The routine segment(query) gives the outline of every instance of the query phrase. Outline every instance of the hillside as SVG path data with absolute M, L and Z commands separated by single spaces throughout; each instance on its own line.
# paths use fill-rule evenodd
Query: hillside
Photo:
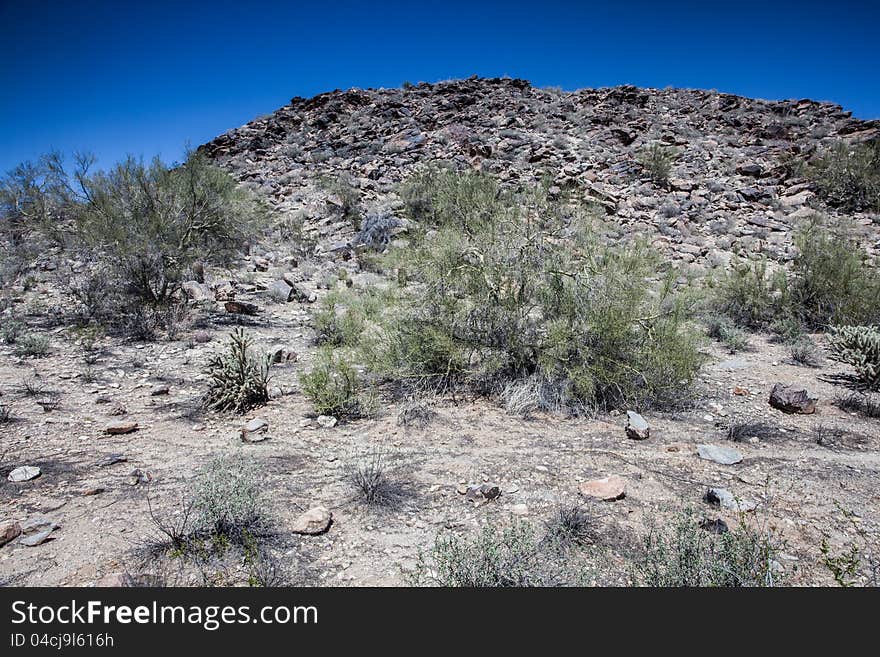
M 173 169 L 127 162 L 114 176 L 94 175 L 75 198 L 51 185 L 34 212 L 46 225 L 8 222 L 0 271 L 0 585 L 268 585 L 396 586 L 408 583 L 670 585 L 778 585 L 876 584 L 880 575 L 880 400 L 870 368 L 835 358 L 828 324 L 877 322 L 880 187 L 854 198 L 848 169 L 830 192 L 817 172 L 830 154 L 877 153 L 880 121 L 859 121 L 839 106 L 807 100 L 769 102 L 707 91 L 621 87 L 570 92 L 535 88 L 524 80 L 472 78 L 393 89 L 334 91 L 291 103 L 198 147 L 199 156 Z M 695 545 L 707 561 L 682 574 L 674 555 Z M 466 575 L 438 574 L 445 556 Z M 747 263 L 742 280 L 731 278 L 731 263 Z M 865 186 L 880 180 L 870 160 Z M 801 232 L 820 216 L 822 230 Z

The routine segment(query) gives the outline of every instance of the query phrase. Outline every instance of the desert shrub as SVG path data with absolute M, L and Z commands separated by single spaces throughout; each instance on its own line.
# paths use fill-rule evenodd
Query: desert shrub
M 347 467 L 347 476 L 358 500 L 368 506 L 376 508 L 395 508 L 409 492 L 407 486 L 393 477 L 391 473 L 392 466 L 390 457 L 382 449 L 378 449 L 354 459 Z
M 14 345 L 20 336 L 24 333 L 26 326 L 23 322 L 14 318 L 4 318 L 3 324 L 0 328 L 0 341 L 8 345 Z
M 776 559 L 779 551 L 773 537 L 761 530 L 749 527 L 742 518 L 734 529 L 719 534 L 711 533 L 701 527 L 694 513 L 686 510 L 679 513 L 668 527 L 651 529 L 644 539 L 641 551 L 633 565 L 633 578 L 636 584 L 655 587 L 756 587 L 776 586 L 781 583 L 782 574 L 777 572 Z
M 825 329 L 829 324 L 849 324 L 872 323 L 880 321 L 880 274 L 868 263 L 862 246 L 853 236 L 850 226 L 844 222 L 833 226 L 823 219 L 814 219 L 806 223 L 795 232 L 794 241 L 798 252 L 792 263 L 789 285 L 790 304 L 794 315 L 806 326 Z
M 593 511 L 578 505 L 570 505 L 557 508 L 550 520 L 546 524 L 547 535 L 563 546 L 584 545 L 594 543 L 598 537 L 598 529 L 595 515 Z
M 180 165 L 169 169 L 156 158 L 149 165 L 129 157 L 108 171 L 91 172 L 92 158 L 78 157 L 73 172 L 65 171 L 60 155 L 44 157 L 43 174 L 50 182 L 40 185 L 7 178 L 0 187 L 6 189 L 1 206 L 5 225 L 26 223 L 34 227 L 29 233 L 15 229 L 15 239 L 24 240 L 52 235 L 86 265 L 71 279 L 71 292 L 76 300 L 83 302 L 87 318 L 122 327 L 131 317 L 131 308 L 141 305 L 152 307 L 173 303 L 184 280 L 199 263 L 221 263 L 249 240 L 261 222 L 263 211 L 256 198 L 238 186 L 229 174 L 209 164 L 203 156 L 193 153 Z M 7 199 L 26 188 L 28 201 L 22 210 Z
M 397 313 L 386 313 L 383 339 L 372 345 L 384 353 L 370 361 L 386 376 L 415 385 L 442 388 L 465 383 L 490 394 L 499 394 L 508 383 L 538 375 L 569 408 L 672 404 L 684 395 L 700 362 L 695 333 L 690 329 L 683 301 L 672 294 L 671 279 L 657 276 L 653 254 L 642 244 L 605 247 L 591 229 L 588 218 L 550 202 L 540 188 L 527 190 L 516 196 L 501 191 L 492 179 L 477 173 L 458 174 L 440 171 L 429 180 L 418 176 L 405 187 L 408 210 L 422 223 L 408 248 L 392 254 L 407 270 L 407 283 L 400 293 Z
M 222 536 L 237 543 L 260 532 L 265 518 L 265 500 L 258 476 L 257 465 L 239 456 L 222 456 L 212 460 L 202 467 L 187 492 L 194 511 L 194 528 L 196 532 L 212 536 Z
M 729 273 L 721 281 L 711 309 L 730 318 L 739 326 L 755 329 L 770 328 L 790 340 L 797 339 L 804 328 L 824 329 L 835 323 L 871 323 L 880 320 L 880 306 L 875 302 L 880 296 L 880 274 L 867 260 L 863 250 L 845 221 L 830 227 L 825 219 L 809 220 L 795 231 L 794 240 L 797 252 L 787 275 L 782 269 L 770 275 L 765 257 L 749 261 L 733 260 Z
M 878 542 L 876 528 L 872 531 L 866 527 L 858 515 L 836 504 L 854 537 L 839 551 L 834 551 L 824 537 L 820 547 L 823 566 L 829 571 L 838 585 L 844 587 L 861 586 L 880 587 L 880 542 Z
M 368 325 L 377 323 L 386 304 L 393 302 L 387 294 L 372 288 L 355 290 L 336 288 L 322 298 L 319 308 L 314 315 L 315 340 L 318 345 L 343 346 L 353 346 L 365 339 L 364 333 Z
M 47 356 L 51 350 L 51 344 L 49 339 L 45 336 L 28 333 L 17 337 L 14 347 L 15 354 L 22 357 L 30 357 L 41 358 Z
M 818 347 L 812 339 L 807 336 L 803 336 L 791 344 L 789 350 L 791 360 L 796 364 L 814 368 L 820 366 L 821 362 L 821 353 Z
M 856 375 L 861 382 L 871 388 L 880 388 L 880 328 L 872 326 L 836 326 L 831 328 L 828 339 L 832 359 L 851 365 L 855 369 Z
M 658 143 L 652 143 L 651 145 L 641 150 L 637 156 L 637 160 L 654 183 L 662 187 L 668 187 L 673 164 L 677 155 L 675 149 L 664 146 Z
M 741 329 L 736 326 L 731 319 L 724 315 L 716 315 L 707 319 L 707 333 L 709 337 L 717 340 L 727 348 L 729 352 L 733 354 L 742 351 L 748 350 L 750 345 L 748 335 Z
M 759 328 L 765 326 L 778 315 L 781 304 L 781 291 L 785 289 L 785 274 L 780 272 L 772 276 L 768 271 L 766 258 L 751 261 L 735 260 L 731 261 L 731 269 L 721 282 L 718 291 L 718 296 L 713 305 L 714 310 L 729 318 L 738 326 L 750 328 Z
M 425 428 L 433 421 L 437 414 L 426 400 L 417 398 L 406 400 L 400 407 L 397 417 L 397 424 L 404 427 Z
M 319 180 L 320 186 L 329 193 L 342 218 L 350 222 L 356 231 L 361 230 L 362 215 L 360 207 L 361 193 L 359 189 L 355 187 L 350 176 L 344 173 L 334 177 L 324 177 Z
M 431 550 L 419 554 L 414 569 L 406 574 L 411 585 L 473 588 L 496 587 L 541 587 L 580 584 L 584 575 L 574 565 L 559 561 L 549 542 L 543 541 L 532 526 L 524 521 L 502 529 L 487 525 L 474 537 L 460 537 L 450 533 L 438 535 Z
M 204 399 L 205 406 L 213 410 L 243 413 L 268 401 L 269 355 L 257 356 L 251 352 L 252 340 L 242 329 L 238 329 L 231 334 L 227 352 L 212 356 L 208 363 L 207 372 L 209 379 L 208 390 Z
M 880 144 L 860 144 L 850 145 L 843 142 L 839 142 L 823 152 L 805 167 L 805 174 L 815 182 L 822 197 L 829 205 L 838 206 L 850 211 L 867 210 L 880 210 Z
M 757 421 L 750 421 L 736 421 L 731 423 L 727 430 L 727 438 L 735 442 L 743 442 L 751 438 L 757 438 L 763 440 L 769 439 L 778 435 L 779 431 L 771 425 Z
M 0 424 L 7 424 L 11 422 L 13 417 L 11 407 L 5 404 L 0 404 Z
M 300 384 L 303 392 L 312 402 L 317 413 L 342 418 L 359 417 L 367 412 L 366 404 L 363 396 L 362 385 L 358 374 L 343 355 L 325 349 L 319 353 L 317 361 L 310 371 L 300 374 Z
M 383 209 L 376 209 L 367 213 L 361 225 L 355 240 L 356 244 L 375 250 L 381 250 L 389 246 L 394 230 L 401 226 L 401 222 L 388 211 Z

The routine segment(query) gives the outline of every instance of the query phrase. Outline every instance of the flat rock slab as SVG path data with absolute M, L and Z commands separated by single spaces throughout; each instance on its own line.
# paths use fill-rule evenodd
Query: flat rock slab
M 733 493 L 723 488 L 714 487 L 708 489 L 704 497 L 705 501 L 714 506 L 718 506 L 739 512 L 749 512 L 754 511 L 757 507 L 756 503 L 742 499 L 738 499 Z
M 17 542 L 28 547 L 35 547 L 42 544 L 48 540 L 55 528 L 50 528 L 42 531 L 24 536 Z
M 286 303 L 292 301 L 295 297 L 295 292 L 293 287 L 284 280 L 279 280 L 270 285 L 267 290 L 268 295 L 279 302 Z
M 108 424 L 105 428 L 105 433 L 111 435 L 119 435 L 131 433 L 137 430 L 139 426 L 137 422 L 127 421 L 116 421 Z
M 743 456 L 738 450 L 728 447 L 702 444 L 697 446 L 697 453 L 700 458 L 724 465 L 732 465 L 743 461 Z
M 639 414 L 633 411 L 627 411 L 628 421 L 626 427 L 626 435 L 630 438 L 636 440 L 644 440 L 649 438 L 650 434 L 650 429 L 646 420 Z
M 316 535 L 321 534 L 327 531 L 332 523 L 332 514 L 329 510 L 322 506 L 318 506 L 310 509 L 298 517 L 293 524 L 292 531 L 297 534 Z
M 789 414 L 811 414 L 815 413 L 817 403 L 818 399 L 810 397 L 808 392 L 804 389 L 800 389 L 780 383 L 774 385 L 770 395 L 769 403 L 772 407 Z
M 29 481 L 41 475 L 41 471 L 39 467 L 35 466 L 22 466 L 12 470 L 7 477 L 8 481 L 15 483 Z
M 626 481 L 621 477 L 617 475 L 611 475 L 600 479 L 584 482 L 580 484 L 579 491 L 581 495 L 598 499 L 605 501 L 613 501 L 621 499 L 626 495 Z
M 317 423 L 323 428 L 332 428 L 336 426 L 338 422 L 337 418 L 332 416 L 322 415 L 317 416 Z

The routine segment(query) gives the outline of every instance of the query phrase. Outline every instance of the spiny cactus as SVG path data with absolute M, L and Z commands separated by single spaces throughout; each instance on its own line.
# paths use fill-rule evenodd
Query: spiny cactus
M 231 410 L 237 413 L 243 413 L 268 401 L 269 355 L 258 357 L 251 354 L 252 339 L 241 329 L 237 329 L 230 336 L 229 350 L 225 353 L 213 356 L 208 364 L 207 373 L 210 378 L 209 388 L 204 401 L 206 407 L 214 410 L 225 411 Z
M 880 388 L 880 327 L 864 326 L 838 326 L 832 328 L 828 338 L 832 359 L 852 365 L 859 379 L 869 387 L 876 389 Z

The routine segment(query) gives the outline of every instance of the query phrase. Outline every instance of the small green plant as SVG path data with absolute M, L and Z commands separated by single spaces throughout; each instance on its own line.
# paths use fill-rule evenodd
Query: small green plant
M 209 387 L 204 400 L 205 407 L 220 411 L 231 411 L 241 414 L 268 401 L 269 355 L 257 356 L 251 353 L 252 339 L 246 335 L 243 329 L 238 329 L 231 334 L 227 353 L 213 356 L 208 364 Z
M 732 354 L 750 349 L 749 337 L 743 330 L 739 328 L 727 317 L 723 315 L 717 315 L 707 320 L 707 333 L 709 337 L 717 340 L 726 347 L 731 354 Z
M 354 490 L 358 499 L 367 506 L 379 508 L 392 508 L 397 506 L 407 494 L 407 488 L 400 482 L 395 480 L 389 475 L 390 467 L 390 460 L 387 454 L 381 450 L 376 450 L 371 453 L 357 459 L 348 467 L 348 479 Z
M 783 576 L 776 567 L 778 547 L 773 537 L 764 531 L 750 527 L 742 517 L 734 529 L 720 534 L 710 533 L 701 527 L 693 511 L 686 510 L 679 513 L 669 526 L 661 529 L 653 528 L 645 537 L 641 552 L 633 565 L 633 580 L 640 585 L 658 587 L 763 587 L 780 585 Z
M 359 417 L 369 410 L 362 394 L 362 387 L 358 374 L 342 355 L 328 350 L 322 350 L 313 368 L 299 377 L 303 393 L 314 403 L 316 413 L 343 418 Z
M 821 353 L 818 347 L 812 339 L 807 336 L 803 336 L 798 340 L 790 345 L 789 352 L 792 362 L 806 367 L 815 368 L 820 366 L 822 361 Z
M 738 326 L 755 329 L 765 326 L 779 314 L 782 303 L 781 295 L 785 287 L 785 272 L 769 273 L 765 257 L 751 261 L 734 259 L 731 263 L 731 269 L 721 282 L 713 309 L 727 317 Z
M 0 327 L 0 341 L 8 345 L 14 345 L 20 336 L 24 333 L 26 326 L 22 321 L 12 318 L 8 319 L 4 319 L 3 327 Z
M 871 326 L 834 326 L 828 336 L 828 341 L 832 359 L 852 366 L 860 382 L 869 388 L 880 389 L 880 328 Z
M 831 574 L 838 585 L 842 587 L 849 587 L 861 585 L 873 587 L 880 587 L 880 545 L 877 540 L 864 526 L 856 514 L 835 503 L 855 537 L 847 543 L 839 553 L 835 553 L 824 537 L 820 549 L 822 556 L 822 564 Z
M 578 505 L 560 506 L 547 523 L 547 535 L 563 546 L 586 545 L 594 543 L 598 538 L 598 533 L 594 511 Z
M 33 334 L 25 334 L 16 339 L 14 352 L 21 357 L 26 357 L 41 358 L 47 356 L 51 351 L 51 344 L 49 339 L 44 336 Z
M 636 158 L 652 181 L 659 186 L 664 187 L 668 187 L 673 164 L 678 154 L 674 148 L 664 146 L 656 142 L 639 152 Z
M 429 552 L 420 552 L 414 569 L 406 574 L 410 584 L 417 586 L 431 586 L 477 588 L 494 587 L 545 587 L 579 583 L 583 574 L 569 564 L 561 564 L 555 556 L 552 545 L 541 540 L 531 525 L 521 521 L 501 529 L 486 525 L 475 537 L 461 537 L 454 534 L 439 534 Z
M 361 191 L 354 185 L 350 176 L 345 173 L 335 177 L 325 177 L 320 180 L 321 186 L 329 193 L 332 203 L 337 207 L 342 218 L 350 222 L 353 228 L 358 232 L 361 228 L 362 215 L 360 206 L 361 196 Z
M 189 496 L 193 504 L 195 527 L 199 532 L 242 543 L 260 532 L 265 516 L 265 501 L 259 479 L 256 465 L 240 456 L 222 456 L 212 460 L 201 469 L 189 489 Z

